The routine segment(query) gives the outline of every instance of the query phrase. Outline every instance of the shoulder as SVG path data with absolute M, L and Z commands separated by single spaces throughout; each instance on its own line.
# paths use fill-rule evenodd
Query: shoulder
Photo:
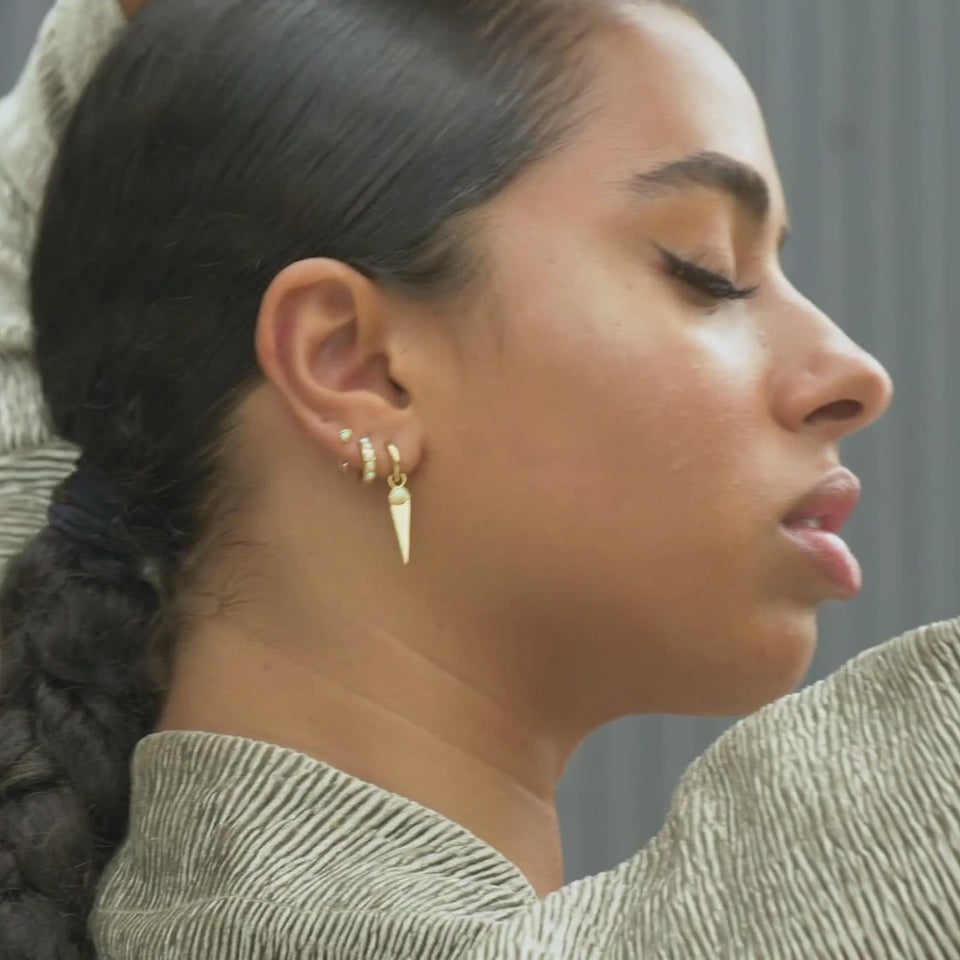
M 924 627 L 864 652 L 827 679 L 772 704 L 735 725 L 689 768 L 677 787 L 664 828 L 641 852 L 612 871 L 567 886 L 511 920 L 490 929 L 463 960 L 517 960 L 529 956 L 567 958 L 619 957 L 630 960 L 718 955 L 752 958 L 823 955 L 823 944 L 831 944 L 831 955 L 929 957 L 931 943 L 960 948 L 960 628 L 959 620 Z

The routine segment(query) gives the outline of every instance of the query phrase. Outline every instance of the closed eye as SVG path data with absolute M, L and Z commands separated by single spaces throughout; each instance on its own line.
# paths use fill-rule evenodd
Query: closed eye
M 692 262 L 681 258 L 658 244 L 653 244 L 662 256 L 667 274 L 702 295 L 713 301 L 732 301 L 749 299 L 758 292 L 759 287 L 741 288 L 736 286 L 730 278 Z

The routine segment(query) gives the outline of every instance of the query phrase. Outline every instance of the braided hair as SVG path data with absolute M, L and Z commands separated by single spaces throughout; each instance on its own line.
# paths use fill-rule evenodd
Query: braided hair
M 107 483 L 90 480 L 98 475 L 83 467 L 56 490 L 50 512 L 50 524 L 12 564 L 6 578 L 0 610 L 4 630 L 0 705 L 0 957 L 76 957 L 76 920 L 89 912 L 96 879 L 125 832 L 129 795 L 127 765 L 135 743 L 150 730 L 158 709 L 159 671 L 150 643 L 160 606 L 159 593 L 142 566 L 135 541 L 122 530 L 122 512 Z

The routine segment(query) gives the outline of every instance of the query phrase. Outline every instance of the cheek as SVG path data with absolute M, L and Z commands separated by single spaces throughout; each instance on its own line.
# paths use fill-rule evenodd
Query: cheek
M 740 483 L 749 451 L 762 442 L 762 433 L 769 432 L 770 419 L 764 395 L 762 359 L 745 338 L 736 337 L 716 343 L 719 338 L 689 331 L 656 345 L 659 349 L 635 358 L 635 376 L 624 370 L 615 382 L 621 397 L 621 429 L 627 428 L 632 441 L 631 462 L 641 464 L 636 479 L 647 477 L 652 484 L 666 482 L 673 487 L 688 488 L 702 494 L 704 486 L 718 494 L 721 486 Z
M 741 363 L 731 368 L 713 355 L 674 349 L 638 358 L 631 372 L 609 366 L 604 382 L 605 396 L 595 392 L 597 403 L 588 419 L 579 419 L 579 469 L 598 509 L 594 536 L 627 536 L 630 560 L 656 564 L 659 573 L 668 574 L 670 570 L 693 572 L 699 560 L 734 562 L 756 530 L 756 491 L 751 464 L 762 448 L 767 425 L 755 374 Z
M 447 425 L 458 433 L 449 447 L 457 450 L 459 476 L 476 497 L 478 487 L 498 518 L 500 546 L 509 557 L 531 550 L 540 565 L 556 563 L 556 577 L 570 576 L 570 556 L 602 558 L 608 576 L 618 565 L 627 570 L 655 563 L 672 576 L 691 570 L 691 555 L 716 564 L 741 551 L 750 532 L 756 533 L 756 469 L 769 442 L 771 421 L 764 395 L 766 351 L 739 307 L 711 316 L 693 313 L 658 278 L 584 257 L 556 256 L 566 269 L 550 270 L 550 257 L 528 265 L 523 283 L 504 293 L 497 309 L 503 334 L 499 356 L 473 366 L 469 381 L 457 384 L 457 412 L 447 409 Z
M 772 427 L 765 391 L 766 352 L 745 321 L 691 316 L 669 297 L 638 289 L 633 296 L 611 298 L 604 303 L 567 297 L 537 331 L 537 340 L 511 366 L 511 383 L 504 396 L 511 396 L 517 430 L 528 455 L 531 486 L 544 471 L 564 476 L 578 495 L 591 491 L 617 510 L 649 508 L 650 517 L 661 518 L 659 504 L 681 502 L 707 510 L 712 502 L 731 508 L 751 496 L 748 484 L 751 454 L 758 454 Z

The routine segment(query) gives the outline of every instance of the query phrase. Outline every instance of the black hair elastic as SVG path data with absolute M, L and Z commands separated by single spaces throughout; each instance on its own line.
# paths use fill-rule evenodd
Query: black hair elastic
M 111 554 L 129 556 L 134 553 L 132 542 L 122 535 L 121 512 L 121 498 L 115 484 L 98 470 L 81 462 L 70 476 L 58 486 L 48 510 L 48 522 L 51 527 L 77 543 Z

